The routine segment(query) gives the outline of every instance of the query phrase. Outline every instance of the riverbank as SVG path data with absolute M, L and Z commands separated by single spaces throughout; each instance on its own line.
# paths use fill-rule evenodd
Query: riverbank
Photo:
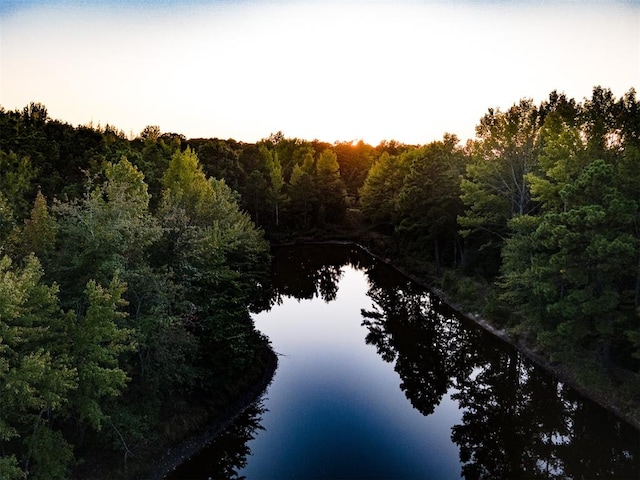
M 358 238 L 354 240 L 343 238 L 336 239 L 324 238 L 304 238 L 280 243 L 284 245 L 321 244 L 354 245 L 381 261 L 391 266 L 439 298 L 462 316 L 515 348 L 524 356 L 542 368 L 548 371 L 565 384 L 617 416 L 640 431 L 640 403 L 615 389 L 606 388 L 597 382 L 582 379 L 580 373 L 570 365 L 552 361 L 537 350 L 525 336 L 515 336 L 506 329 L 499 326 L 489 318 L 481 315 L 477 311 L 466 308 L 461 300 L 441 286 L 436 286 L 433 278 L 424 273 L 430 270 L 430 266 L 414 258 L 410 262 L 394 257 L 389 251 L 388 246 L 382 238 L 377 237 L 368 239 Z
M 242 413 L 262 395 L 272 380 L 278 365 L 277 356 L 267 343 L 256 355 L 257 360 L 253 370 L 238 377 L 237 383 L 229 388 L 230 393 L 225 401 L 214 403 L 201 398 L 194 398 L 186 409 L 161 423 L 158 432 L 151 441 L 142 442 L 130 446 L 130 452 L 124 457 L 114 452 L 97 452 L 83 459 L 82 464 L 75 468 L 71 477 L 76 479 L 111 480 L 118 478 L 132 480 L 160 480 L 196 453 L 224 430 L 236 417 Z
M 461 315 L 513 347 L 530 360 L 551 373 L 562 382 L 627 422 L 640 431 L 640 405 L 632 403 L 631 399 L 626 398 L 614 391 L 608 389 L 604 389 L 599 385 L 586 383 L 579 379 L 579 374 L 571 366 L 552 361 L 541 354 L 537 350 L 525 337 L 515 337 L 506 330 L 497 326 L 489 319 L 482 316 L 478 313 L 469 311 L 452 295 L 443 289 L 435 287 L 428 279 L 416 274 L 406 264 L 395 261 L 393 259 L 381 257 L 362 245 L 358 246 L 382 261 L 390 265 L 435 295 Z
M 277 368 L 277 356 L 270 348 L 268 354 L 268 362 L 261 378 L 239 397 L 232 402 L 208 424 L 205 430 L 184 440 L 180 443 L 166 449 L 156 463 L 148 478 L 150 480 L 161 480 L 218 436 L 235 418 L 241 414 L 263 394 L 271 382 Z
M 79 476 L 75 478 L 119 478 L 160 480 L 195 454 L 214 439 L 240 414 L 257 399 L 270 383 L 277 367 L 277 355 L 266 346 L 264 364 L 259 378 L 253 377 L 253 382 L 245 381 L 246 388 L 223 408 L 213 410 L 201 407 L 183 413 L 180 417 L 167 422 L 166 428 L 181 431 L 179 441 L 174 431 L 172 439 L 160 444 L 155 444 L 136 452 L 135 464 L 148 467 L 146 471 L 142 469 L 134 470 L 132 461 L 122 475 L 114 475 L 114 470 L 108 468 L 109 463 L 102 462 L 103 475 Z M 523 355 L 558 378 L 562 382 L 610 411 L 640 431 L 640 408 L 637 404 L 632 409 L 613 392 L 602 392 L 580 382 L 575 373 L 565 365 L 554 364 L 540 354 L 522 338 L 515 337 L 486 318 L 466 307 L 445 289 L 435 286 L 426 266 L 414 259 L 409 262 L 396 258 L 386 250 L 384 242 L 379 239 L 370 246 L 364 242 L 344 239 L 306 238 L 279 243 L 289 245 L 321 244 L 334 245 L 353 245 L 394 268 L 435 295 L 465 318 L 517 349 Z M 114 462 L 123 463 L 121 457 Z M 180 426 L 187 419 L 190 423 Z

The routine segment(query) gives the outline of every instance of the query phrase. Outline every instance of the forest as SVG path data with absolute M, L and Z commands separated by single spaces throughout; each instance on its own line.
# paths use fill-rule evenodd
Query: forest
M 555 91 L 539 105 L 523 98 L 505 110 L 489 108 L 476 127 L 476 138 L 462 144 L 454 133 L 424 145 L 406 145 L 390 139 L 374 147 L 363 142 L 327 142 L 288 138 L 280 131 L 256 143 L 210 138 L 190 139 L 149 126 L 134 138 L 109 125 L 72 125 L 50 118 L 46 106 L 35 102 L 17 111 L 0 110 L 0 450 L 0 478 L 65 479 L 83 470 L 96 449 L 116 455 L 124 476 L 134 474 L 135 457 L 152 443 L 172 438 L 166 419 L 183 420 L 194 402 L 213 413 L 257 380 L 270 361 L 269 341 L 254 329 L 249 312 L 267 309 L 277 300 L 269 283 L 270 244 L 325 239 L 354 240 L 410 270 L 549 360 L 576 372 L 576 382 L 618 393 L 626 409 L 640 410 L 640 111 L 633 88 L 618 99 L 607 88 L 595 87 L 590 98 L 577 101 Z

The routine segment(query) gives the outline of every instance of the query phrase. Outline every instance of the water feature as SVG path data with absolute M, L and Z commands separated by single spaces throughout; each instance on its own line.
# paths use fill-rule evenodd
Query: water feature
M 538 368 L 512 348 L 478 328 L 392 268 L 353 247 L 311 246 L 279 249 L 274 265 L 271 309 L 254 315 L 256 326 L 269 337 L 280 357 L 278 370 L 267 393 L 214 441 L 169 478 L 325 479 L 524 478 L 640 478 L 640 436 L 637 431 Z

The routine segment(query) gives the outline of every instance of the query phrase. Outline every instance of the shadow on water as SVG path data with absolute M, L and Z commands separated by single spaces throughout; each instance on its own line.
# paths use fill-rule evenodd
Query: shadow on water
M 271 306 L 279 305 L 287 296 L 302 299 L 318 298 L 330 303 L 336 298 L 339 282 L 346 266 L 366 273 L 369 285 L 367 295 L 371 300 L 371 308 L 362 310 L 362 325 L 366 327 L 366 343 L 373 346 L 383 361 L 392 364 L 400 379 L 400 388 L 413 407 L 424 416 L 430 416 L 448 393 L 461 411 L 461 421 L 451 427 L 450 439 L 458 447 L 460 475 L 467 479 L 500 478 L 640 478 L 640 436 L 637 430 L 564 385 L 545 371 L 534 365 L 512 348 L 459 316 L 450 308 L 390 267 L 354 247 L 306 246 L 279 249 L 275 254 L 271 292 Z M 257 435 L 265 409 L 259 401 L 237 419 L 226 431 L 196 457 L 176 471 L 170 478 L 237 478 L 250 455 L 249 441 Z
M 225 429 L 209 444 L 185 463 L 164 478 L 169 479 L 194 479 L 198 478 L 225 479 L 244 479 L 244 476 L 238 476 L 238 472 L 246 466 L 250 450 L 248 443 L 255 438 L 255 433 L 262 429 L 260 423 L 265 412 L 262 402 L 258 401 L 251 405 L 235 418 L 233 422 Z
M 424 415 L 431 415 L 445 393 L 453 389 L 452 397 L 463 411 L 461 424 L 453 426 L 451 438 L 459 447 L 462 476 L 469 479 L 488 478 L 638 478 L 639 468 L 640 439 L 637 431 L 599 406 L 584 398 L 520 355 L 512 348 L 479 329 L 461 322 L 449 308 L 430 295 L 413 291 L 409 282 L 404 287 L 393 290 L 372 285 L 369 294 L 374 300 L 375 310 L 362 312 L 368 329 L 367 342 L 373 344 L 385 361 L 395 361 L 395 369 L 402 380 L 401 387 L 413 406 Z

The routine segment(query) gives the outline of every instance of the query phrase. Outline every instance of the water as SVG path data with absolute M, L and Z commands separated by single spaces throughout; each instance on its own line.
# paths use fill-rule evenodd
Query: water
M 394 270 L 350 247 L 298 247 L 279 250 L 275 264 L 272 293 L 273 308 L 253 316 L 257 327 L 271 339 L 274 350 L 280 355 L 278 370 L 266 394 L 213 443 L 174 473 L 171 478 L 328 479 L 580 478 L 640 478 L 640 437 L 637 431 L 579 395 L 524 359 L 513 349 L 457 316 L 454 312 Z

